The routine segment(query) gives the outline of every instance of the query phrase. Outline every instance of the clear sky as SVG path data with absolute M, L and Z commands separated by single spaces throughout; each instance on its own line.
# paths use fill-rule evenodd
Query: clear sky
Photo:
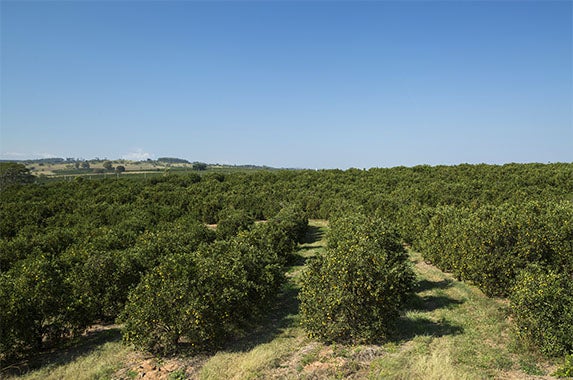
M 0 159 L 51 157 L 144 159 L 167 156 L 211 163 L 249 164 L 309 168 L 388 167 L 396 165 L 529 162 L 573 162 L 573 1 L 366 1 L 250 1 L 203 2 L 189 1 L 1 1 L 1 101 Z

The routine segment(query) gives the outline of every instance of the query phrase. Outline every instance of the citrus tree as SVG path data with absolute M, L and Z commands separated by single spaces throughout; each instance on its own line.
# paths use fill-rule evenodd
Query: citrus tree
M 354 214 L 333 219 L 328 237 L 328 247 L 325 253 L 311 262 L 302 277 L 302 287 L 300 293 L 302 324 L 311 337 L 328 342 L 334 341 L 347 342 L 374 342 L 385 339 L 390 333 L 408 293 L 414 284 L 414 274 L 409 264 L 407 256 L 394 229 L 380 219 L 373 219 L 361 214 Z

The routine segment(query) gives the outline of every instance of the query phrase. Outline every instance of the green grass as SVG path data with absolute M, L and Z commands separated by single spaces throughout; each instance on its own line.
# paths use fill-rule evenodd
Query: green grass
M 5 371 L 0 376 L 17 377 L 26 380 L 79 379 L 110 379 L 118 369 L 122 368 L 128 356 L 132 350 L 127 346 L 123 345 L 120 340 L 119 329 L 101 331 L 82 338 L 79 342 L 65 349 L 52 353 L 46 353 L 30 362 L 22 363 L 18 366 L 14 366 Z M 29 368 L 39 368 L 26 372 Z M 17 376 L 22 371 L 23 375 Z
M 288 281 L 279 297 L 276 305 L 261 322 L 242 338 L 229 342 L 227 348 L 211 355 L 170 359 L 169 372 L 172 378 L 221 379 L 342 379 L 347 378 L 384 379 L 537 379 L 546 378 L 556 369 L 555 365 L 533 353 L 524 351 L 515 343 L 506 300 L 486 298 L 477 288 L 457 281 L 451 276 L 424 262 L 417 252 L 409 252 L 418 278 L 418 285 L 397 325 L 395 333 L 389 341 L 380 345 L 327 345 L 311 340 L 300 325 L 297 294 L 300 286 L 298 281 L 307 261 L 324 250 L 326 245 L 325 236 L 328 226 L 327 221 L 311 220 L 306 238 L 299 248 L 299 258 L 287 272 Z M 25 379 L 93 379 L 134 378 L 142 375 L 137 370 L 138 364 L 145 360 L 160 364 L 163 362 L 133 352 L 129 347 L 124 346 L 116 338 L 95 344 L 84 353 L 68 360 L 51 360 L 39 369 L 24 376 Z
M 508 351 L 506 341 L 510 328 L 504 311 L 505 307 L 502 302 L 486 298 L 478 290 L 457 281 L 433 267 L 424 264 L 419 255 L 412 252 L 412 256 L 419 279 L 418 289 L 407 306 L 407 310 L 401 319 L 395 340 L 400 343 L 399 350 L 371 363 L 371 375 L 376 378 L 381 377 L 393 379 L 423 378 L 428 379 L 470 379 L 493 378 L 513 369 L 512 354 Z

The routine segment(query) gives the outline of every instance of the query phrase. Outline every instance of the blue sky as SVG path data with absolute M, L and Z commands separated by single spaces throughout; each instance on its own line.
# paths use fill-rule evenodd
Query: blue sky
M 1 1 L 0 159 L 16 159 L 43 157 L 120 158 L 142 159 L 169 156 L 204 162 L 313 168 L 384 167 L 424 164 L 535 162 L 573 162 L 573 2 L 569 1 L 395 1 L 344 2 L 310 1 L 195 2 L 191 1 L 90 1 L 43 2 Z

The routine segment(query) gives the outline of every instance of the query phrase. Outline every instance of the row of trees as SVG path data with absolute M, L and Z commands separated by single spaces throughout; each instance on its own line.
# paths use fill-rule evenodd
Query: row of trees
M 202 350 L 218 346 L 229 337 L 235 335 L 266 310 L 269 304 L 275 297 L 284 281 L 284 264 L 296 245 L 297 230 L 306 228 L 307 219 L 295 210 L 289 209 L 280 212 L 277 216 L 266 223 L 237 230 L 237 235 L 226 236 L 227 240 L 220 240 L 208 245 L 203 245 L 193 252 L 179 252 L 165 256 L 154 269 L 147 273 L 129 296 L 128 301 L 119 321 L 124 323 L 124 339 L 138 347 L 157 353 L 166 354 L 177 350 L 182 340 L 193 349 Z
M 32 248 L 28 254 L 4 268 L 0 277 L 0 353 L 5 360 L 13 359 L 25 353 L 50 346 L 66 338 L 79 334 L 88 326 L 99 321 L 113 321 L 123 309 L 129 293 L 139 282 L 143 275 L 154 268 L 161 261 L 163 256 L 192 250 L 215 239 L 214 233 L 199 223 L 182 219 L 172 223 L 166 224 L 159 228 L 142 233 L 138 236 L 126 236 L 109 227 L 96 229 L 82 238 L 79 232 L 65 236 L 68 241 L 59 241 L 60 232 L 53 235 L 54 240 L 48 249 L 31 245 L 22 249 Z M 4 247 L 9 254 L 11 247 Z M 47 242 L 49 237 L 42 241 Z
M 301 204 L 310 218 L 326 219 L 341 209 L 360 209 L 368 215 L 381 215 L 399 225 L 402 233 L 411 235 L 410 224 L 416 221 L 410 215 L 425 207 L 433 208 L 439 205 L 498 205 L 507 201 L 550 200 L 572 199 L 573 164 L 512 164 L 501 166 L 477 165 L 462 165 L 454 167 L 425 167 L 336 171 L 281 171 L 225 174 L 211 173 L 201 176 L 196 173 L 181 175 L 172 174 L 147 180 L 125 179 L 118 182 L 107 180 L 89 180 L 66 183 L 59 182 L 4 190 L 2 196 L 3 204 L 12 209 L 9 213 L 16 219 L 22 214 L 26 215 L 51 209 L 52 215 L 61 211 L 53 205 L 64 203 L 77 214 L 82 214 L 87 206 L 102 209 L 109 206 L 115 209 L 132 206 L 147 213 L 150 208 L 161 208 L 174 214 L 183 213 L 205 223 L 216 223 L 222 210 L 228 208 L 244 210 L 256 219 L 265 219 L 275 214 L 284 202 Z M 39 215 L 43 225 L 51 224 Z M 25 221 L 14 220 L 16 227 Z M 30 202 L 23 206 L 22 199 L 26 199 Z
M 91 324 L 103 321 L 111 322 L 118 318 L 125 323 L 124 338 L 139 347 L 160 353 L 170 352 L 177 348 L 178 339 L 183 336 L 198 349 L 210 347 L 241 328 L 245 322 L 253 318 L 277 292 L 284 279 L 283 267 L 289 259 L 307 223 L 304 213 L 294 207 L 286 207 L 266 223 L 257 224 L 242 211 L 226 211 L 221 220 L 224 232 L 215 232 L 199 222 L 183 216 L 172 222 L 162 222 L 155 226 L 143 226 L 139 233 L 123 229 L 126 225 L 100 227 L 88 232 L 80 229 L 68 233 L 60 229 L 29 242 L 17 238 L 2 242 L 3 265 L 0 277 L 0 356 L 3 360 L 15 359 L 24 353 L 44 348 L 80 333 Z
M 301 323 L 312 337 L 329 342 L 378 342 L 385 339 L 391 334 L 403 305 L 414 284 L 415 277 L 397 231 L 380 218 L 373 218 L 357 213 L 349 213 L 331 219 L 326 253 L 311 261 L 303 275 L 300 296 Z
M 491 205 L 475 207 L 440 206 L 434 209 L 426 227 L 414 242 L 414 246 L 422 252 L 425 258 L 444 270 L 452 272 L 457 278 L 475 283 L 488 296 L 509 296 L 519 334 L 527 344 L 538 347 L 548 355 L 566 354 L 573 350 L 573 203 L 569 201 L 529 201 L 516 203 L 504 203 L 498 206 Z
M 563 284 L 563 290 L 547 291 L 566 300 L 571 281 L 571 201 L 573 197 L 573 164 L 550 164 L 470 165 L 359 170 L 286 171 L 222 174 L 218 173 L 171 175 L 146 179 L 121 178 L 30 184 L 28 172 L 10 164 L 15 176 L 2 168 L 2 189 L 0 193 L 0 347 L 5 358 L 77 333 L 96 320 L 112 321 L 120 314 L 127 326 L 134 326 L 126 339 L 161 352 L 171 350 L 176 341 L 192 341 L 191 324 L 172 327 L 179 332 L 165 339 L 153 338 L 153 345 L 140 340 L 147 322 L 135 312 L 137 300 L 147 297 L 143 283 L 163 288 L 169 294 L 168 282 L 195 289 L 201 295 L 197 280 L 227 289 L 229 297 L 218 301 L 224 309 L 238 302 L 248 304 L 248 297 L 232 289 L 256 289 L 252 268 L 267 274 L 266 280 L 275 285 L 271 263 L 276 255 L 281 265 L 288 261 L 307 217 L 332 219 L 334 231 L 338 229 L 335 215 L 356 215 L 339 225 L 364 224 L 381 236 L 386 228 L 369 225 L 360 214 L 377 221 L 380 217 L 396 229 L 396 238 L 412 244 L 439 266 L 481 286 L 488 295 L 511 295 L 516 312 L 516 321 L 526 320 L 527 311 L 520 318 L 517 311 L 530 300 L 549 301 L 525 295 L 534 290 L 532 279 L 558 279 L 550 283 Z M 394 249 L 365 238 L 340 245 L 333 236 L 327 255 L 313 264 L 309 277 L 335 274 L 336 260 L 341 260 L 354 268 L 367 268 L 362 258 L 377 260 L 372 254 L 401 257 Z M 221 331 L 199 334 L 195 344 L 215 344 L 246 321 L 233 313 L 234 326 L 213 318 L 210 322 L 223 326 Z M 202 269 L 214 265 L 220 255 L 221 262 L 248 268 L 227 278 L 213 269 L 213 278 Z M 333 293 L 333 299 L 305 301 L 304 305 L 322 302 L 326 309 L 335 307 L 343 293 Z M 366 337 L 368 333 L 348 333 L 334 327 L 328 329 L 343 337 Z M 301 293 L 309 299 L 324 292 L 309 287 Z M 160 275 L 170 269 L 180 280 L 166 281 Z M 307 315 L 310 324 L 323 320 L 309 308 Z M 368 286 L 379 274 L 374 273 L 358 279 Z M 523 270 L 543 270 L 544 276 L 527 276 Z M 220 224 L 216 233 L 204 226 L 213 223 Z M 370 236 L 368 232 L 356 230 L 349 235 Z M 254 219 L 275 221 L 255 226 Z M 548 319 L 526 322 L 542 326 Z M 254 252 L 262 252 L 260 261 L 253 259 Z M 530 337 L 537 346 L 541 338 Z M 523 310 L 536 310 L 536 303 Z M 521 283 L 525 292 L 515 292 Z M 290 219 L 300 220 L 292 227 Z M 365 293 L 365 299 L 377 299 Z M 326 332 L 314 331 L 316 337 Z M 345 320 L 357 319 L 349 314 Z

